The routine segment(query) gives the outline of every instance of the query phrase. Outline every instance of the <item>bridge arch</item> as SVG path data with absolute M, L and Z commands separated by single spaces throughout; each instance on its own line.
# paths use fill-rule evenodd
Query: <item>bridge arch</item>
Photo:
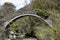
M 4 25 L 6 29 L 10 23 L 19 18 L 26 16 L 33 16 L 38 18 L 42 20 L 47 24 L 48 24 L 51 29 L 52 27 L 52 25 L 44 19 L 39 16 L 36 14 L 23 14 L 19 15 L 10 20 L 4 23 L 6 24 Z
M 37 17 L 37 18 L 42 20 L 43 21 L 51 28 L 52 28 L 52 25 L 44 19 L 39 16 L 36 14 L 23 14 L 19 15 L 10 20 L 9 20 L 6 22 L 5 23 L 4 27 L 5 26 L 4 32 L 4 36 L 3 34 L 4 38 L 4 40 L 6 39 L 6 33 L 5 32 L 7 31 L 6 28 L 8 28 L 10 23 L 14 22 L 13 21 L 18 19 L 22 17 L 28 16 L 32 16 Z

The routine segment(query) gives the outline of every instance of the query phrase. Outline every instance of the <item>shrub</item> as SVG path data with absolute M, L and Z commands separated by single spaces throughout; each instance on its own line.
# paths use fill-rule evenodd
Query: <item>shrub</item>
M 34 10 L 38 13 L 36 14 L 43 17 L 46 19 L 48 18 L 49 14 L 48 15 L 47 10 L 40 9 L 36 9 Z

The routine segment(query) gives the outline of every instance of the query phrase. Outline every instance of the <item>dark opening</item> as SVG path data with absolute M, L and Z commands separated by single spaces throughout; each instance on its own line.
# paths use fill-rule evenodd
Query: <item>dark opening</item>
M 33 31 L 30 33 L 25 34 L 26 39 L 27 38 L 31 37 L 34 38 L 38 38 L 34 35 L 35 33 Z
M 49 17 L 47 16 L 43 17 L 46 19 Z

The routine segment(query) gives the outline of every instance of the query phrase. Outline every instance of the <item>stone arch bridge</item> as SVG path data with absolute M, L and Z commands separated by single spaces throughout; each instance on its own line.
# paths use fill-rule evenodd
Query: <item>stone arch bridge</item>
M 40 16 L 38 16 L 36 12 L 30 8 L 29 7 L 25 7 L 15 12 L 18 14 L 18 15 L 14 17 L 13 18 L 8 20 L 5 22 L 4 23 L 3 28 L 4 26 L 4 31 L 6 27 L 12 22 L 17 19 L 22 17 L 23 15 L 23 17 L 28 16 L 32 16 L 37 17 L 37 18 L 42 20 L 43 21 L 48 25 L 49 25 L 50 28 L 52 28 L 52 26 L 48 21 L 44 19 Z
M 37 17 L 37 18 L 42 20 L 43 21 L 48 25 L 49 25 L 50 28 L 54 27 L 48 22 L 48 21 L 44 19 L 40 16 L 39 16 L 36 14 L 26 13 L 28 14 L 21 14 L 17 16 L 15 16 L 15 17 L 11 19 L 6 21 L 6 23 L 5 21 L 3 27 L 4 25 L 4 30 L 3 33 L 6 29 L 5 28 L 7 28 L 10 23 L 14 22 L 14 20 L 18 20 L 16 19 L 27 16 L 32 16 Z M 5 40 L 5 38 L 3 39 Z
M 43 21 L 48 25 L 49 25 L 50 28 L 52 28 L 52 25 L 46 20 L 42 18 L 36 14 L 22 14 L 20 15 L 19 15 L 9 20 L 4 23 L 4 31 L 7 30 L 5 28 L 10 27 L 8 25 L 13 22 L 15 21 L 13 20 L 17 20 L 19 18 L 27 16 L 32 16 L 36 17 L 41 20 Z M 5 37 L 4 40 L 6 39 Z
M 22 14 L 20 15 L 19 15 L 5 22 L 4 23 L 4 28 L 8 27 L 9 24 L 15 20 L 22 17 L 27 16 L 32 16 L 37 17 L 37 18 L 42 20 L 43 21 L 48 25 L 49 25 L 50 28 L 52 28 L 52 26 L 48 21 L 44 19 L 40 16 L 39 16 L 36 14 Z

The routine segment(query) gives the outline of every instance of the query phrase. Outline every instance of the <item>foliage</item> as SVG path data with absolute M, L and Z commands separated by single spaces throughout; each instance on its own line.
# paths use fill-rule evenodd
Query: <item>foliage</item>
M 48 19 L 51 19 L 52 20 L 52 23 L 51 23 L 53 25 L 53 28 L 52 29 L 48 28 L 48 26 L 46 24 L 44 24 L 44 22 L 41 21 L 41 20 L 39 21 L 38 18 L 36 22 L 36 18 L 33 18 L 33 17 L 27 17 L 25 18 L 25 17 L 23 19 L 20 19 L 13 22 L 12 24 L 10 24 L 9 30 L 13 30 L 14 31 L 16 30 L 16 28 L 19 29 L 19 27 L 23 27 L 23 29 L 22 30 L 24 30 L 24 31 L 29 33 L 31 32 L 31 29 L 34 30 L 36 36 L 38 37 L 39 40 L 49 40 L 50 39 L 50 40 L 60 40 L 60 0 L 34 0 L 34 1 L 32 0 L 31 4 L 29 6 L 37 12 L 37 15 L 39 15 L 42 16 L 44 19 L 47 15 Z M 3 9 L 5 14 L 5 8 L 6 8 L 6 10 L 9 9 L 13 6 L 13 10 L 15 7 L 14 5 L 11 5 L 9 3 L 7 4 L 7 3 L 4 4 L 4 9 Z M 14 16 L 18 14 L 13 13 L 11 15 L 9 14 L 7 16 L 5 15 L 6 19 L 10 16 Z M 11 7 L 9 8 L 9 6 Z M 8 13 L 7 11 L 6 13 Z M 21 26 L 22 24 L 23 26 Z M 26 30 L 24 30 L 25 28 Z M 32 27 L 32 28 L 29 28 Z M 49 14 L 51 14 L 49 15 Z M 39 23 L 39 22 L 41 22 Z M 12 10 L 12 9 L 11 10 Z M 38 22 L 37 21 L 38 21 Z M 18 27 L 18 28 L 17 27 Z
M 31 4 L 29 6 L 33 9 L 35 10 L 35 9 L 39 9 L 40 10 L 40 9 L 47 10 L 48 14 L 50 14 L 48 19 L 52 19 L 52 23 L 51 23 L 53 25 L 53 29 L 55 29 L 56 32 L 54 33 L 55 36 L 54 36 L 55 37 L 54 40 L 60 40 L 60 0 L 35 0 L 31 2 Z M 41 10 L 43 14 L 43 11 Z M 38 11 L 38 14 L 40 11 Z M 36 32 L 37 34 L 38 32 Z M 45 29 L 46 30 L 46 29 Z M 45 31 L 44 32 L 45 32 Z M 52 32 L 51 33 L 52 33 Z M 39 34 L 38 34 L 39 35 Z M 43 35 L 44 35 L 44 34 Z M 52 35 L 52 34 L 51 34 Z M 40 38 L 40 37 L 39 38 Z M 45 40 L 45 39 L 44 40 Z
M 47 10 L 39 9 L 35 9 L 35 10 L 37 14 L 37 15 L 41 16 L 45 18 L 48 18 L 49 14 L 48 15 Z
M 31 24 L 29 23 L 31 23 L 29 19 L 28 21 L 29 17 L 23 17 L 21 18 L 20 18 L 16 20 L 11 24 L 10 23 L 10 27 L 8 29 L 11 31 L 20 30 L 18 31 L 22 30 L 24 31 L 27 32 L 31 32 L 27 30 L 31 30 L 29 29 Z M 23 27 L 25 28 L 22 28 Z M 25 29 L 26 30 L 24 30 L 24 29 Z
M 52 40 L 52 39 L 55 40 L 54 38 L 55 35 L 54 35 L 54 31 L 51 29 L 50 28 L 44 28 L 43 26 L 41 27 L 41 26 L 36 26 L 35 31 L 37 37 L 37 36 L 38 40 L 49 40 L 49 39 Z M 50 37 L 52 37 L 50 38 Z M 51 38 L 53 38 L 51 39 Z
M 37 8 L 42 9 L 55 9 L 60 10 L 59 6 L 60 8 L 60 1 L 58 0 L 32 0 L 30 7 L 34 8 L 33 9 Z
M 31 33 L 31 31 L 34 31 L 35 34 L 33 34 L 38 37 L 38 39 L 44 39 L 47 36 L 47 34 L 50 35 L 49 38 L 50 38 L 50 36 L 53 36 L 54 39 L 54 35 L 53 34 L 54 33 L 53 30 L 49 28 L 49 26 L 48 25 L 44 24 L 45 22 L 43 22 L 42 20 L 40 20 L 38 18 L 35 17 L 32 17 L 30 16 L 28 17 L 28 16 L 27 17 L 22 17 L 22 18 L 20 18 L 14 21 L 12 24 L 10 24 L 9 28 L 8 28 L 10 31 L 16 31 L 16 29 L 19 30 L 20 33 L 22 29 L 24 33 Z M 42 38 L 41 34 L 44 35 L 43 38 Z M 46 38 L 47 39 L 48 37 Z M 51 31 L 52 31 L 52 32 Z M 51 35 L 52 34 L 52 35 Z

